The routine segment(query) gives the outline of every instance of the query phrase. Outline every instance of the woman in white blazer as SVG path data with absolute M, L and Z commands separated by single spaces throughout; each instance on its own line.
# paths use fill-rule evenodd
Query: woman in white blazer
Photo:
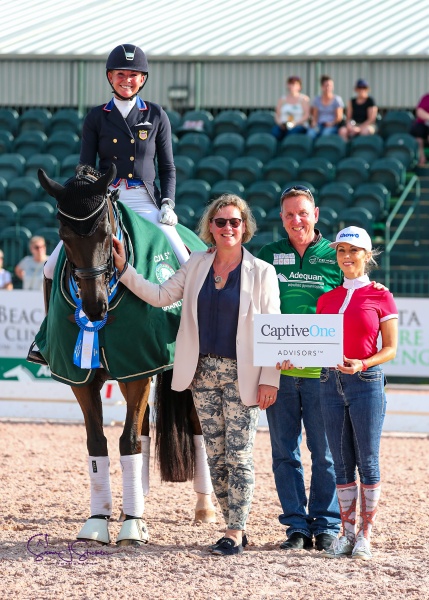
M 255 221 L 246 202 L 236 195 L 224 194 L 208 206 L 200 222 L 200 238 L 216 247 L 213 253 L 197 252 L 168 280 L 159 285 L 146 280 L 127 264 L 124 248 L 118 240 L 114 239 L 114 255 L 116 268 L 123 273 L 121 281 L 136 295 L 154 306 L 168 306 L 183 298 L 182 314 L 176 344 L 172 386 L 177 391 L 191 388 L 206 445 L 211 476 L 215 493 L 222 510 L 227 528 L 223 537 L 210 548 L 213 553 L 222 555 L 241 554 L 248 540 L 244 532 L 254 490 L 253 448 L 260 409 L 264 409 L 275 402 L 279 381 L 279 371 L 274 367 L 254 367 L 253 362 L 253 315 L 258 314 L 280 314 L 280 304 L 278 283 L 274 267 L 254 257 L 241 245 L 251 239 L 256 229 Z

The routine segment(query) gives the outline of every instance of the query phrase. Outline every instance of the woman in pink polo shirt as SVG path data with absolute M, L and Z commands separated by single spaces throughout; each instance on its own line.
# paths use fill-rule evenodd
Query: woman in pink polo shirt
M 395 357 L 397 346 L 398 312 L 392 295 L 387 289 L 381 290 L 374 288 L 367 274 L 371 267 L 376 265 L 371 240 L 367 232 L 359 227 L 351 226 L 340 231 L 330 246 L 336 248 L 338 264 L 344 274 L 344 284 L 320 296 L 317 305 L 317 314 L 344 314 L 344 363 L 332 368 L 323 368 L 321 375 L 321 407 L 329 444 L 333 457 L 343 530 L 341 537 L 335 538 L 330 548 L 324 551 L 324 557 L 334 558 L 348 556 L 357 559 L 367 560 L 371 558 L 370 543 L 371 530 L 375 520 L 380 493 L 379 446 L 386 405 L 386 399 L 384 391 L 385 379 L 380 365 Z M 356 482 L 356 467 L 360 478 L 360 516 L 356 534 L 356 508 L 358 496 L 358 486 Z M 381 331 L 381 348 L 377 350 L 377 339 Z

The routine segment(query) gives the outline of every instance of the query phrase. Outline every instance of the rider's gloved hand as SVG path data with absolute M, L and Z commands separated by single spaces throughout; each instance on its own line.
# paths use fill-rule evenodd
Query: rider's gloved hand
M 168 199 L 163 199 L 159 216 L 159 222 L 167 225 L 174 226 L 178 223 L 178 218 L 172 207 L 171 208 L 172 201 Z

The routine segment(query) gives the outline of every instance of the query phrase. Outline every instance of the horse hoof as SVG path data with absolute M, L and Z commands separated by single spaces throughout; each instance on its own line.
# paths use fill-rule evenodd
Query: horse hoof
M 209 523 L 213 523 L 217 522 L 216 513 L 216 511 L 212 509 L 196 509 L 195 512 L 195 522 Z
M 101 544 L 110 544 L 110 537 L 108 529 L 108 520 L 103 518 L 89 518 L 85 523 L 76 538 L 79 540 L 95 541 Z
M 143 519 L 139 518 L 135 518 L 124 521 L 116 541 L 116 545 L 127 546 L 138 546 L 149 543 L 149 536 L 147 527 Z

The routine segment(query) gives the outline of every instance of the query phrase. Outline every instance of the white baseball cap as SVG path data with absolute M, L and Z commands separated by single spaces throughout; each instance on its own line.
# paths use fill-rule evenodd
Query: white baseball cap
M 372 244 L 371 239 L 367 232 L 363 229 L 355 226 L 351 226 L 346 228 L 345 228 L 338 232 L 335 242 L 330 243 L 329 246 L 333 248 L 336 248 L 338 244 L 343 242 L 351 244 L 359 248 L 363 248 L 367 251 L 372 251 Z

